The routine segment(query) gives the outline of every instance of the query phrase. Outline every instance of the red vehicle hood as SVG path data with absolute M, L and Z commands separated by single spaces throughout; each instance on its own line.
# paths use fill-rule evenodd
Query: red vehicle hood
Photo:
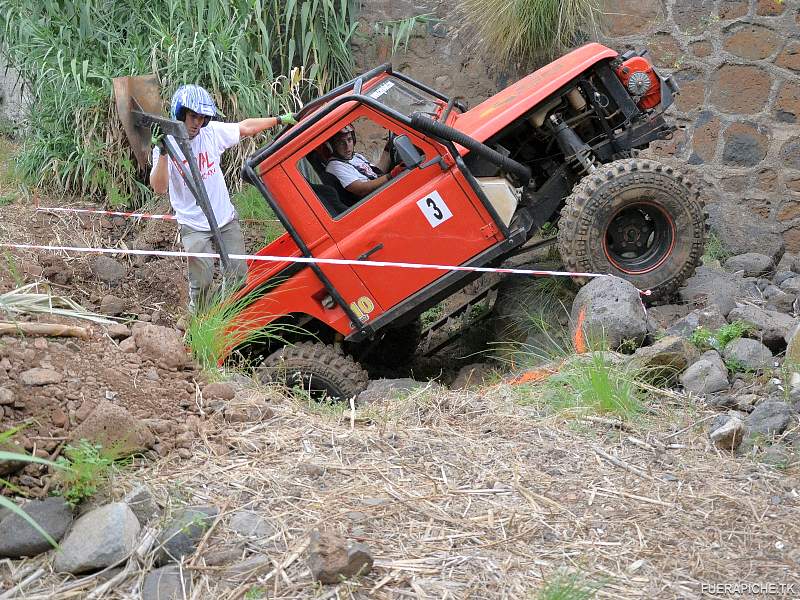
M 456 114 L 450 125 L 482 143 L 535 106 L 557 90 L 601 60 L 617 57 L 617 52 L 597 43 L 590 43 L 569 53 L 534 72 L 463 114 Z

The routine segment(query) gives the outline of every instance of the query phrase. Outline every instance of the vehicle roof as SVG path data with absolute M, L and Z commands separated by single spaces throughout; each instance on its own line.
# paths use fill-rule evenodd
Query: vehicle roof
M 449 124 L 482 143 L 524 114 L 557 90 L 601 60 L 617 57 L 617 52 L 598 43 L 590 43 L 575 50 L 548 64 L 508 87 L 463 114 L 455 114 Z

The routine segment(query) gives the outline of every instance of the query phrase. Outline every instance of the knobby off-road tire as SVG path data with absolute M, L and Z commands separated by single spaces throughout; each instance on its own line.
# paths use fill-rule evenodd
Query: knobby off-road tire
M 607 273 L 626 279 L 642 290 L 652 290 L 651 300 L 669 296 L 694 272 L 704 250 L 707 227 L 707 218 L 699 191 L 691 181 L 671 167 L 652 160 L 627 158 L 604 165 L 582 179 L 567 199 L 561 214 L 558 236 L 559 250 L 567 271 Z
M 343 354 L 331 345 L 320 343 L 305 342 L 290 346 L 285 346 L 266 358 L 259 369 L 258 378 L 264 382 L 275 382 L 284 383 L 287 387 L 301 390 L 316 400 L 328 399 L 335 401 L 344 401 L 356 396 L 367 387 L 369 380 L 366 371 L 350 357 Z

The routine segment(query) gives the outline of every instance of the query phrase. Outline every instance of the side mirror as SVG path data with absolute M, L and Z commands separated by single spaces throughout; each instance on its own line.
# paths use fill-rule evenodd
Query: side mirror
M 412 169 L 418 166 L 422 163 L 424 156 L 419 152 L 406 135 L 402 135 L 395 138 L 393 143 L 399 159 L 404 163 L 407 169 Z

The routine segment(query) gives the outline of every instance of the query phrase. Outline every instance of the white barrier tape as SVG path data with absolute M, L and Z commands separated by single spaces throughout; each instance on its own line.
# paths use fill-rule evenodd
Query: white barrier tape
M 127 218 L 135 218 L 176 221 L 176 216 L 169 214 L 159 214 L 143 213 L 94 209 L 84 209 L 64 207 L 36 207 L 37 212 L 59 213 L 92 214 L 113 216 L 117 216 Z M 268 222 L 278 222 L 278 219 L 245 219 L 245 221 Z
M 320 264 L 417 269 L 426 269 L 446 271 L 461 271 L 485 273 L 495 273 L 543 276 L 583 277 L 592 278 L 609 276 L 609 274 L 521 269 L 461 266 L 382 261 L 281 256 L 229 254 L 229 258 L 237 260 L 246 260 L 272 262 L 313 263 Z M 0 247 L 19 249 L 107 254 L 138 255 L 170 257 L 220 258 L 218 253 L 192 253 L 181 251 L 169 251 L 101 248 L 57 246 L 0 243 Z M 644 295 L 651 295 L 651 290 L 639 291 Z
M 60 207 L 37 207 L 37 212 L 59 212 L 68 213 L 91 214 L 95 214 L 133 218 L 157 219 L 164 220 L 176 220 L 175 215 L 163 214 L 155 214 L 101 210 L 97 209 L 84 209 Z

